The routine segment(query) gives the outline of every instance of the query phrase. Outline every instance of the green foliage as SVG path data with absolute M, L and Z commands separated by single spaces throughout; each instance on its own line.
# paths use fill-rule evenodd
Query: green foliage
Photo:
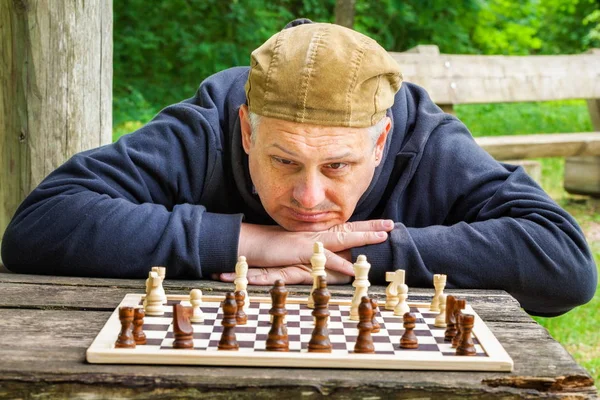
M 151 115 L 166 105 L 191 97 L 202 80 L 216 72 L 233 66 L 248 65 L 251 51 L 257 47 L 299 14 L 316 20 L 329 21 L 333 16 L 334 1 L 300 0 L 283 0 L 274 2 L 266 0 L 240 1 L 202 0 L 159 0 L 153 2 L 150 8 L 146 0 L 131 0 L 114 2 L 114 62 L 115 126 L 125 121 Z M 143 111 L 134 111 L 137 104 Z
M 144 0 L 129 0 L 114 2 L 114 125 L 118 126 L 129 120 L 147 120 L 164 106 L 191 97 L 202 80 L 216 72 L 229 67 L 249 64 L 250 52 L 296 17 L 306 17 L 315 21 L 330 22 L 334 20 L 335 0 L 156 0 L 150 4 Z M 594 0 L 465 0 L 458 2 L 439 0 L 408 1 L 402 0 L 356 0 L 355 29 L 374 38 L 390 51 L 403 51 L 420 44 L 437 44 L 443 53 L 472 54 L 552 54 L 580 52 L 594 46 L 600 47 L 600 3 Z
M 597 14 L 600 9 L 600 4 L 595 0 L 540 0 L 538 11 L 542 28 L 538 34 L 543 43 L 540 52 L 544 54 L 559 54 L 580 53 L 594 46 L 600 46 L 600 41 L 596 35 L 598 31 L 598 18 Z

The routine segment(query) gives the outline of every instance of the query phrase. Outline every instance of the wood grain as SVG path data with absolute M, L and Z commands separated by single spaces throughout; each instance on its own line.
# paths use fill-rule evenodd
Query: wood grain
M 508 102 L 541 101 L 568 99 L 599 99 L 600 95 L 600 54 L 594 52 L 574 55 L 532 56 L 497 56 L 438 54 L 428 49 L 422 52 L 391 53 L 392 57 L 398 62 L 405 80 L 420 85 L 427 90 L 433 101 L 439 104 L 458 104 Z
M 112 141 L 112 1 L 87 1 L 82 0 L 51 2 L 40 0 L 0 1 L 0 145 L 2 149 L 0 168 L 0 240 L 11 217 L 24 197 L 52 171 L 74 154 Z
M 516 398 L 524 393 L 532 397 L 539 396 L 561 398 L 573 394 L 591 396 L 593 392 L 589 376 L 544 330 L 533 324 L 507 323 L 488 323 L 491 328 L 515 361 L 515 370 L 512 374 L 496 373 L 466 373 L 450 372 L 425 374 L 413 371 L 378 371 L 366 374 L 362 371 L 338 370 L 301 369 L 290 373 L 290 369 L 268 368 L 239 368 L 164 366 L 133 366 L 96 365 L 84 363 L 85 351 L 110 314 L 109 312 L 61 310 L 22 310 L 0 309 L 0 356 L 3 361 L 0 366 L 0 398 L 4 389 L 30 393 L 50 393 L 64 397 L 84 393 L 106 396 L 126 387 L 134 387 L 140 392 L 133 398 L 156 398 L 160 392 L 169 397 L 183 396 L 187 393 L 196 392 L 217 396 L 225 391 L 258 393 L 268 395 L 274 387 L 278 392 L 290 395 L 304 391 L 315 394 L 330 394 L 334 397 L 351 394 L 352 388 L 360 387 L 364 393 L 372 395 L 408 391 L 430 394 L 436 398 L 478 397 L 493 396 L 505 398 Z M 569 382 L 569 387 L 561 387 L 561 382 Z M 527 387 L 525 393 L 518 389 Z
M 491 155 L 498 160 L 522 159 L 529 158 L 552 157 L 589 156 L 600 156 L 600 132 L 587 132 L 585 133 L 543 134 L 525 135 L 518 135 L 483 137 L 478 137 L 474 140 Z

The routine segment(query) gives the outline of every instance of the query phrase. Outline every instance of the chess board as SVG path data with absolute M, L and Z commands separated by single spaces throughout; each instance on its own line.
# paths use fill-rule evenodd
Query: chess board
M 377 317 L 382 330 L 372 334 L 375 350 L 375 354 L 359 354 L 352 352 L 358 335 L 357 322 L 349 320 L 350 299 L 331 299 L 329 305 L 330 317 L 328 328 L 333 349 L 331 353 L 316 353 L 306 351 L 314 325 L 311 309 L 306 306 L 306 299 L 288 298 L 286 304 L 287 313 L 286 320 L 290 352 L 265 351 L 265 346 L 270 323 L 271 298 L 251 298 L 247 324 L 235 327 L 239 351 L 216 350 L 223 329 L 221 322 L 223 316 L 220 303 L 225 297 L 203 296 L 202 308 L 205 322 L 194 324 L 194 349 L 172 349 L 174 338 L 172 320 L 172 304 L 190 305 L 188 295 L 170 295 L 164 308 L 164 316 L 145 316 L 143 327 L 148 343 L 131 349 L 114 348 L 114 344 L 121 329 L 117 307 L 103 328 L 87 351 L 87 361 L 92 363 L 135 364 L 185 364 L 231 366 L 378 369 L 449 370 L 482 371 L 512 371 L 513 361 L 483 321 L 468 304 L 464 312 L 475 316 L 473 339 L 478 353 L 474 356 L 456 356 L 449 342 L 444 341 L 444 328 L 437 328 L 432 325 L 437 314 L 429 311 L 429 304 L 408 302 L 417 319 L 415 330 L 419 343 L 418 349 L 400 349 L 399 342 L 404 330 L 401 318 L 380 306 Z M 143 298 L 142 294 L 127 294 L 119 306 L 141 306 Z

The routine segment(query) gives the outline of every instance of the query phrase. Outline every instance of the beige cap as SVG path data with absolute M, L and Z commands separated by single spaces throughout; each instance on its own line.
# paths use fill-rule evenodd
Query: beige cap
M 282 30 L 273 36 L 252 53 L 250 74 L 245 87 L 250 111 L 259 115 L 296 122 L 330 126 L 367 127 L 375 124 L 385 116 L 386 110 L 392 106 L 395 94 L 401 86 L 402 76 L 398 64 L 376 41 L 353 30 L 333 24 L 309 23 Z

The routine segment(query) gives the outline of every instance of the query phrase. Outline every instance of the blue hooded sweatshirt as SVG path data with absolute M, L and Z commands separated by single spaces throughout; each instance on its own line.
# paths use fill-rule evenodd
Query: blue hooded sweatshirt
M 212 273 L 234 271 L 241 223 L 276 224 L 263 208 L 250 180 L 247 157 L 242 148 L 238 108 L 246 102 L 244 87 L 248 74 L 247 66 L 225 70 L 205 80 L 193 98 L 163 109 L 150 123 L 112 144 L 77 154 L 51 174 L 25 199 L 6 230 L 2 243 L 2 259 L 9 270 L 22 273 L 100 277 L 144 278 L 152 265 L 166 265 L 169 277 L 206 278 Z M 372 265 L 369 276 L 371 283 L 385 284 L 385 271 L 405 269 L 408 286 L 430 287 L 434 273 L 448 274 L 448 287 L 502 289 L 513 295 L 530 314 L 558 315 L 592 299 L 597 285 L 597 270 L 582 231 L 571 216 L 558 206 L 520 167 L 498 163 L 475 143 L 467 128 L 456 117 L 443 113 L 419 86 L 404 82 L 387 114 L 393 122 L 386 144 L 384 158 L 351 217 L 351 221 L 387 218 L 397 222 L 385 243 L 352 249 L 353 258 L 364 253 Z

